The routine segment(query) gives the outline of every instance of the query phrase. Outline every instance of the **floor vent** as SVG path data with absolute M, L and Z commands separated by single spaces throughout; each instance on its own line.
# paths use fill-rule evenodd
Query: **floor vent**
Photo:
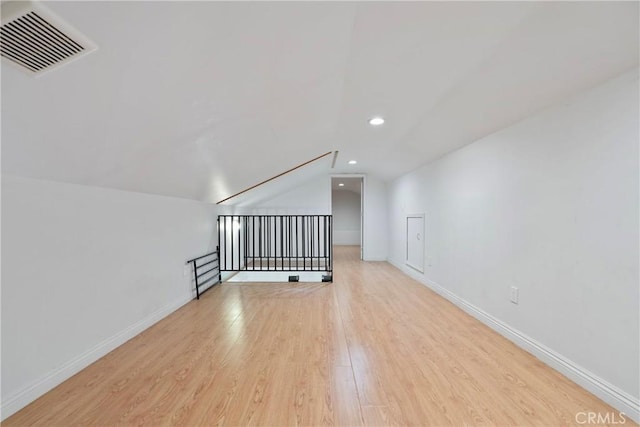
M 95 50 L 96 45 L 83 35 L 43 6 L 37 3 L 21 1 L 2 3 L 2 24 L 0 32 L 0 48 L 1 56 L 13 64 L 32 75 L 39 75 L 68 63 Z

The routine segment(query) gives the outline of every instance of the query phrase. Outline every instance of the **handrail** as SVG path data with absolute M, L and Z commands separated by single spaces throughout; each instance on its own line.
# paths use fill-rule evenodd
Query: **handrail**
M 216 251 L 188 260 L 186 264 L 193 264 L 193 278 L 195 283 L 196 299 L 199 299 L 202 294 L 217 284 L 222 282 L 220 267 L 219 247 L 216 247 Z M 204 272 L 199 273 L 198 269 L 217 261 L 217 265 L 215 265 L 210 269 Z M 217 281 L 203 291 L 201 291 L 199 287 L 217 278 Z M 215 255 L 216 258 L 198 265 L 197 261 L 209 257 Z M 215 274 L 199 282 L 200 278 L 217 270 L 217 277 Z
M 267 179 L 252 186 L 243 190 L 224 199 L 215 204 L 221 204 L 235 197 L 251 190 L 266 183 L 276 179 L 284 175 L 294 171 L 304 166 L 327 156 L 333 152 L 329 151 L 321 155 L 287 170 L 279 174 Z
M 193 259 L 188 260 L 185 264 L 188 264 L 194 261 L 196 261 L 205 257 L 210 256 L 214 254 L 218 254 L 218 252 L 216 251 L 209 253 Z

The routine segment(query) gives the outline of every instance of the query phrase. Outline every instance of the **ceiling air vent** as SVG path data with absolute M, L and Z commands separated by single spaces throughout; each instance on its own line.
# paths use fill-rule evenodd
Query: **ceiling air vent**
M 1 56 L 6 60 L 32 75 L 37 76 L 66 64 L 97 49 L 97 46 L 86 37 L 40 4 L 32 2 L 17 1 L 2 3 L 2 23 L 0 33 L 0 48 Z

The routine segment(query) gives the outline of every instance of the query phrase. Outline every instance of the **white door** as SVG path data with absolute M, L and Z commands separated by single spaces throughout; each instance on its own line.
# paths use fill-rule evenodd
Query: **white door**
M 424 215 L 419 214 L 407 216 L 406 229 L 407 255 L 406 253 L 406 264 L 411 267 L 421 272 L 424 272 Z

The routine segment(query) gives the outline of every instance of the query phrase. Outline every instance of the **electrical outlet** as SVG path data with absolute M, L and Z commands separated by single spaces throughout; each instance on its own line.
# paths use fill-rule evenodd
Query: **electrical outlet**
M 517 304 L 518 304 L 518 297 L 519 291 L 517 287 L 513 286 L 512 286 L 510 290 L 510 299 L 512 303 Z

